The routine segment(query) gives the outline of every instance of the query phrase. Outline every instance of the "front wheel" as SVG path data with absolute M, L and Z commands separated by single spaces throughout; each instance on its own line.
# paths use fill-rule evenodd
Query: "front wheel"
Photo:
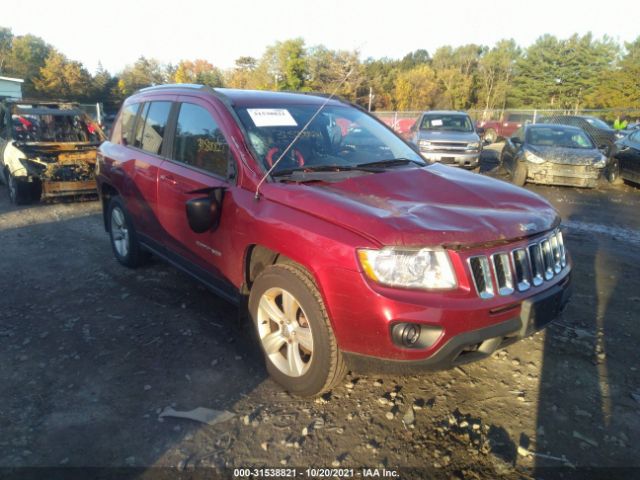
M 30 185 L 26 182 L 19 179 L 10 173 L 7 173 L 7 182 L 9 197 L 11 202 L 15 205 L 24 205 L 30 203 L 32 198 Z
M 527 173 L 527 168 L 523 161 L 517 161 L 514 171 L 512 173 L 512 183 L 518 186 L 522 186 L 526 183 Z
M 333 388 L 346 374 L 346 365 L 338 348 L 322 298 L 313 281 L 305 271 L 293 265 L 277 264 L 266 268 L 257 278 L 251 290 L 249 301 L 249 309 L 266 362 L 266 367 L 270 375 L 288 391 L 293 394 L 305 397 L 317 395 Z
M 620 176 L 620 170 L 619 161 L 617 158 L 613 158 L 607 168 L 606 173 L 606 177 L 609 183 L 614 184 L 618 184 L 622 183 Z

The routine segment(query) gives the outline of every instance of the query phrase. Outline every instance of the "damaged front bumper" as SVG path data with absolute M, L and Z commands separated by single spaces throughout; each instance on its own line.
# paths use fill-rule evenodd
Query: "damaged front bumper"
M 604 168 L 598 168 L 592 165 L 577 165 L 559 164 L 548 162 L 540 164 L 527 163 L 527 182 L 531 183 L 553 185 L 570 186 L 590 188 L 595 188 L 603 174 Z
M 97 194 L 97 184 L 95 178 L 95 168 L 96 150 L 78 152 L 59 152 L 55 156 L 47 155 L 40 155 L 20 160 L 27 174 L 27 182 L 32 183 L 39 182 L 41 185 L 42 199 L 79 195 Z

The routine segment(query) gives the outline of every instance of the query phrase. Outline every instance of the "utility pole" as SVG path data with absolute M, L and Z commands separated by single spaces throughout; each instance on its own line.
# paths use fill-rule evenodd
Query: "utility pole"
M 372 101 L 374 97 L 372 87 L 370 87 L 369 90 L 368 110 L 371 113 Z

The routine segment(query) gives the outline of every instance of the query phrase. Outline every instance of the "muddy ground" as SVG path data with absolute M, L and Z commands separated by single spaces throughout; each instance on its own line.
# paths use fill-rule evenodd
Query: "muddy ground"
M 217 478 L 217 471 L 231 476 L 233 467 L 353 467 L 357 479 L 363 467 L 395 469 L 404 478 L 550 478 L 558 476 L 629 478 L 640 475 L 640 371 L 640 190 L 626 185 L 595 190 L 528 186 L 549 199 L 563 215 L 566 242 L 574 260 L 573 298 L 564 314 L 546 330 L 486 360 L 449 371 L 406 377 L 350 374 L 339 388 L 315 401 L 292 398 L 270 380 L 237 325 L 238 309 L 213 295 L 184 274 L 158 261 L 133 272 L 118 265 L 112 255 L 97 201 L 32 205 L 18 208 L 9 205 L 5 186 L 0 192 L 0 476 L 51 478 L 52 472 L 77 472 L 82 479 L 115 471 L 120 478 L 154 478 L 163 473 Z M 159 418 L 159 413 L 169 405 L 180 411 L 202 406 L 235 413 L 234 419 L 212 426 L 181 419 Z M 489 150 L 482 169 L 495 176 L 495 156 Z M 96 471 L 69 467 L 105 467 Z M 19 467 L 47 467 L 26 471 Z

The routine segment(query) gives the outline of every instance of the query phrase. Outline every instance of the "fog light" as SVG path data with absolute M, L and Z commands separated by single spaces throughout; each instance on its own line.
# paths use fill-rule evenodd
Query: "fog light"
M 416 346 L 420 337 L 421 329 L 420 325 L 408 323 L 400 323 L 395 325 L 392 330 L 392 336 L 395 343 L 404 347 L 412 348 Z

